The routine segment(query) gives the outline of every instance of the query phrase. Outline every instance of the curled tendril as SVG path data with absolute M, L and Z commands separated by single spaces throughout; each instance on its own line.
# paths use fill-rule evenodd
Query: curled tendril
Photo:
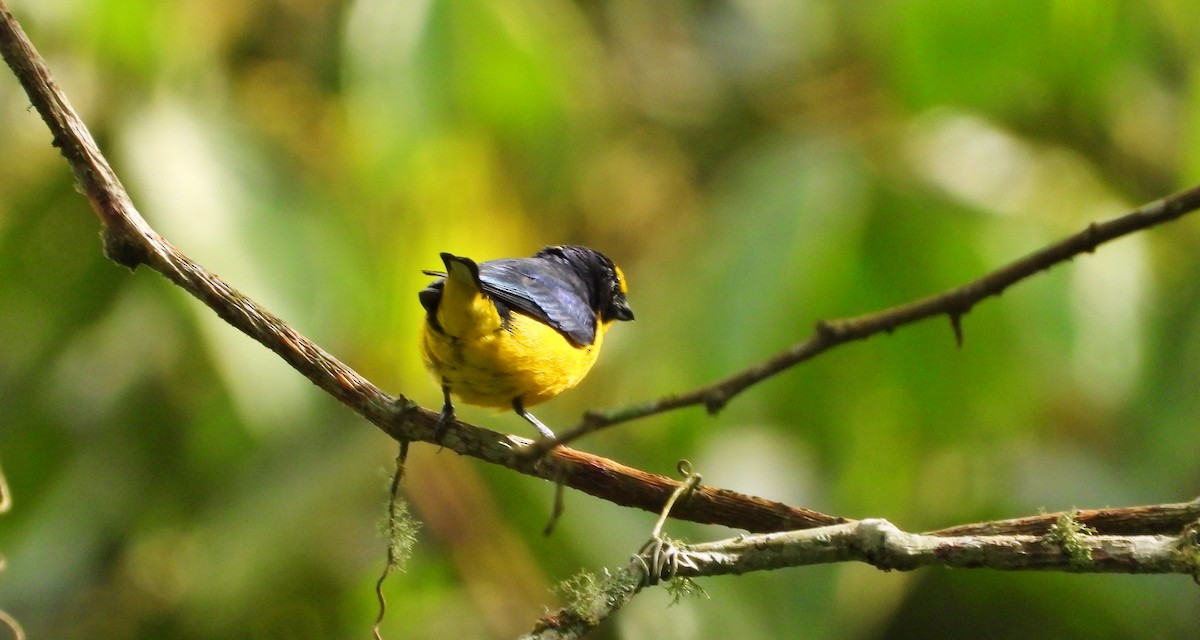
M 684 480 L 674 491 L 665 504 L 653 529 L 651 538 L 630 559 L 639 563 L 644 572 L 643 586 L 652 586 L 664 581 L 670 581 L 676 576 L 680 567 L 699 569 L 693 560 L 673 543 L 662 536 L 662 529 L 673 507 L 680 498 L 694 490 L 701 480 L 701 474 L 694 472 L 690 462 L 686 460 L 679 460 L 676 468 Z

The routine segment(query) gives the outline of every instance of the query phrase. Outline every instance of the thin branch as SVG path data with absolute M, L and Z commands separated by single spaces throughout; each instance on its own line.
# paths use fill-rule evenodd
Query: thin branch
M 664 580 L 688 579 L 854 561 L 862 562 L 886 571 L 915 569 L 920 567 L 983 568 L 1010 571 L 1056 571 L 1077 573 L 1178 574 L 1197 576 L 1200 569 L 1200 522 L 1188 525 L 1170 535 L 1095 535 L 1068 514 L 1059 515 L 1055 528 L 1045 534 L 947 536 L 907 533 L 884 519 L 866 519 L 847 524 L 804 530 L 745 536 L 694 545 L 675 545 L 671 552 L 681 558 Z M 635 555 L 628 565 L 613 572 L 604 571 L 606 578 L 569 606 L 543 616 L 526 638 L 553 639 L 581 637 L 633 599 L 650 581 L 631 585 L 630 576 L 644 575 L 642 568 L 650 564 L 648 557 Z
M 902 326 L 940 315 L 948 316 L 958 344 L 962 343 L 962 317 L 981 301 L 1000 294 L 1015 283 L 1085 253 L 1091 253 L 1101 244 L 1178 218 L 1200 208 L 1200 184 L 1148 204 L 1116 218 L 1092 224 L 1078 232 L 959 287 L 909 303 L 856 317 L 818 322 L 812 336 L 757 364 L 730 376 L 694 390 L 605 412 L 588 412 L 577 426 L 561 432 L 557 438 L 540 441 L 532 448 L 534 453 L 540 453 L 606 427 L 694 405 L 704 405 L 710 414 L 715 414 L 737 395 L 751 386 L 840 345 L 867 338 L 880 333 L 889 333 Z
M 87 128 L 51 76 L 49 70 L 5 4 L 0 0 L 0 54 L 15 74 L 54 136 L 54 142 L 70 165 L 82 190 L 101 222 L 106 256 L 133 270 L 144 263 L 207 305 L 228 323 L 271 350 L 316 385 L 397 440 L 433 442 L 438 414 L 420 407 L 403 396 L 391 397 L 275 316 L 187 257 L 154 231 L 135 208 L 117 176 L 103 156 Z M 529 441 L 456 421 L 440 445 L 453 451 L 531 475 L 555 481 L 616 504 L 657 512 L 679 484 L 665 477 L 633 469 L 601 457 L 565 448 L 553 452 L 553 464 L 536 464 L 513 453 Z M 752 531 L 773 531 L 832 524 L 849 520 L 724 490 L 700 486 L 689 501 L 674 512 L 677 517 Z
M 1167 535 L 1176 533 L 1189 523 L 1200 520 L 1200 498 L 1187 502 L 1116 508 L 1077 510 L 1070 512 L 1078 522 L 1102 534 L 1119 535 L 1145 535 L 1162 534 Z M 1027 517 L 963 525 L 927 532 L 927 535 L 948 536 L 1019 534 L 1040 535 L 1046 534 L 1066 512 L 1056 512 Z
M 377 617 L 372 627 L 372 640 L 383 640 L 380 628 L 387 612 L 387 604 L 382 585 L 393 570 L 401 568 L 411 555 L 412 548 L 415 543 L 414 521 L 408 513 L 407 506 L 400 494 L 400 487 L 405 475 L 406 466 L 410 442 L 400 441 L 393 474 L 389 486 L 389 499 L 387 517 L 382 528 L 388 542 L 385 566 L 375 584 L 375 593 L 379 607 Z

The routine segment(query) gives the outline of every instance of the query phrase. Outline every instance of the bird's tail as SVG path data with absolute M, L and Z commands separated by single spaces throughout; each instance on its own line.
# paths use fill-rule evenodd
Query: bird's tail
M 437 319 L 442 328 L 447 334 L 455 336 L 464 336 L 474 333 L 490 333 L 500 328 L 502 320 L 496 305 L 483 291 L 477 264 L 469 258 L 456 256 L 443 252 L 441 256 L 445 265 L 447 274 L 437 311 Z

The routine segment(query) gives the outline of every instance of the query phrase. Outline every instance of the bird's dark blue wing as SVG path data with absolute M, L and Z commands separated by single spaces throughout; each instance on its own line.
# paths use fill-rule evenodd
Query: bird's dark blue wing
M 480 278 L 485 293 L 510 309 L 518 311 L 546 323 L 562 333 L 580 347 L 594 344 L 596 328 L 596 313 L 584 298 L 587 287 L 580 277 L 567 266 L 537 258 L 490 260 L 479 265 Z

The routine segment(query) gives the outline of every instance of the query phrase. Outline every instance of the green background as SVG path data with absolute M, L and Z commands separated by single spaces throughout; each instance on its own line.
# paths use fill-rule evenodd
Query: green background
M 443 250 L 480 259 L 528 255 L 544 244 L 583 242 L 613 256 L 628 276 L 636 322 L 615 327 L 589 380 L 536 412 L 554 429 L 572 425 L 586 408 L 611 408 L 693 388 L 738 370 L 808 336 L 816 320 L 862 314 L 961 284 L 1066 234 L 1200 180 L 1200 14 L 1188 0 L 1070 0 L 847 2 L 809 0 L 671 1 L 9 0 L 151 224 L 177 246 L 382 387 L 435 409 L 441 401 L 414 348 L 421 312 L 416 296 Z M 153 272 L 130 273 L 101 257 L 96 220 L 14 78 L 0 77 L 0 456 L 16 505 L 0 522 L 0 604 L 38 638 L 365 638 L 376 613 L 372 586 L 385 557 L 378 531 L 395 444 Z M 668 473 L 687 457 L 709 484 L 851 517 L 884 517 L 911 531 L 1053 510 L 1178 501 L 1200 494 L 1200 220 L 1185 219 L 1082 256 L 980 305 L 965 318 L 962 350 L 943 318 L 843 347 L 750 389 L 714 418 L 697 407 L 628 424 L 584 439 L 578 446 L 652 472 Z M 897 574 L 846 564 L 701 580 L 710 597 L 671 606 L 663 590 L 648 591 L 604 626 L 600 638 L 1190 638 L 1200 624 L 1197 586 L 1186 576 L 1085 576 L 932 569 Z M 408 570 L 389 579 L 385 638 L 512 637 L 556 601 L 549 588 L 580 570 L 622 565 L 647 536 L 655 517 L 571 492 L 556 535 L 540 536 L 552 499 L 551 485 L 418 444 L 404 489 L 423 528 Z M 515 416 L 462 407 L 465 420 L 528 436 L 533 431 Z M 732 535 L 726 530 L 671 522 L 668 534 L 698 542 Z

